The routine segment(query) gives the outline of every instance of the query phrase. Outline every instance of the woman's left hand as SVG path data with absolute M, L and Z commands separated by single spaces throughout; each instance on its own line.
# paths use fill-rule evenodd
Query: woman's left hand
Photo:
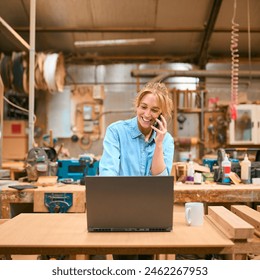
M 156 120 L 158 124 L 158 127 L 156 127 L 152 126 L 152 127 L 156 132 L 155 142 L 158 143 L 162 143 L 166 133 L 167 133 L 167 124 L 166 120 L 163 115 L 161 115 L 159 120 L 158 117 Z

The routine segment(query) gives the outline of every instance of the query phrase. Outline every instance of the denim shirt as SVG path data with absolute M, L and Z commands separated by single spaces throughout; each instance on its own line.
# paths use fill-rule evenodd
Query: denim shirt
M 154 139 L 156 135 L 155 130 L 149 140 L 146 143 L 144 136 L 140 131 L 138 127 L 137 117 L 134 118 L 113 123 L 107 127 L 106 134 L 103 143 L 103 154 L 100 161 L 99 168 L 99 174 L 102 176 L 147 176 L 151 175 L 151 168 L 152 160 L 155 148 L 155 143 Z M 164 138 L 163 147 L 164 160 L 166 167 L 159 176 L 166 176 L 170 175 L 173 163 L 174 147 L 174 143 L 173 138 L 170 133 L 167 132 Z

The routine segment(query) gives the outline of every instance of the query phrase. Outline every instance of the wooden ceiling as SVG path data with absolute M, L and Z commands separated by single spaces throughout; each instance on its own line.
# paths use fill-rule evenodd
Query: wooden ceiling
M 239 24 L 238 39 L 238 47 L 240 59 L 246 59 L 258 60 L 260 55 L 260 0 L 137 0 L 36 0 L 36 33 L 35 38 L 36 52 L 64 52 L 67 63 L 100 63 L 123 62 L 186 62 L 194 64 L 203 69 L 208 61 L 230 61 L 231 57 L 230 47 L 231 43 L 232 17 Z M 29 43 L 30 19 L 30 0 L 0 0 L 0 17 L 12 27 L 25 41 Z M 84 47 L 80 48 L 75 46 L 75 41 L 90 41 L 132 39 L 148 39 L 154 40 L 151 44 L 125 45 Z M 14 41 L 7 39 L 2 31 L 0 37 L 0 52 L 20 51 Z

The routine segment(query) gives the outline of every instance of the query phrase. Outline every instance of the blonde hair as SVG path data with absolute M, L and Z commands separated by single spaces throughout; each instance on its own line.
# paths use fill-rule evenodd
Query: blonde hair
M 169 118 L 171 117 L 172 113 L 173 103 L 172 105 L 172 100 L 169 95 L 169 92 L 165 84 L 160 82 L 154 82 L 152 83 L 147 83 L 138 93 L 135 99 L 135 100 L 134 104 L 136 108 L 140 106 L 141 101 L 146 94 L 153 94 L 157 97 L 159 105 L 160 108 L 164 117 Z

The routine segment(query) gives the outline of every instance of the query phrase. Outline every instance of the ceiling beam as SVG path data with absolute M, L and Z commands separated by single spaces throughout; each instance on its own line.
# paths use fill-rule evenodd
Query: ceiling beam
M 82 33 L 96 33 L 100 32 L 105 33 L 123 33 L 121 32 L 128 33 L 188 33 L 192 32 L 197 33 L 204 32 L 205 28 L 192 27 L 164 28 L 145 28 L 141 27 L 133 28 L 132 27 L 126 28 L 109 27 L 101 28 L 89 28 L 83 27 L 85 28 L 75 27 L 41 27 L 37 26 L 35 30 L 39 33 L 56 33 L 54 32 L 67 33 L 73 32 Z M 212 30 L 215 33 L 231 33 L 231 27 L 229 28 L 220 28 Z M 29 27 L 12 27 L 17 32 L 30 32 Z M 260 28 L 251 28 L 250 31 L 252 33 L 260 33 Z M 239 29 L 239 33 L 247 33 L 249 29 L 241 27 Z
M 198 57 L 196 63 L 200 68 L 200 69 L 204 69 L 207 62 L 207 57 L 209 41 L 213 32 L 214 28 L 219 12 L 222 2 L 222 0 L 214 0 L 214 1 L 209 18 L 207 23 L 202 41 L 198 55 Z
M 104 33 L 119 33 L 123 32 L 126 33 L 131 33 L 135 32 L 138 33 L 149 32 L 153 33 L 168 32 L 202 32 L 205 30 L 202 28 L 187 27 L 181 28 L 155 28 L 133 27 L 104 27 L 100 28 L 96 27 L 92 28 L 80 27 L 55 27 L 51 26 L 47 27 L 39 27 L 39 26 L 35 28 L 37 32 L 68 32 L 89 33 L 101 32 Z M 29 32 L 29 28 L 20 26 L 19 28 L 18 26 L 14 28 L 17 32 Z

